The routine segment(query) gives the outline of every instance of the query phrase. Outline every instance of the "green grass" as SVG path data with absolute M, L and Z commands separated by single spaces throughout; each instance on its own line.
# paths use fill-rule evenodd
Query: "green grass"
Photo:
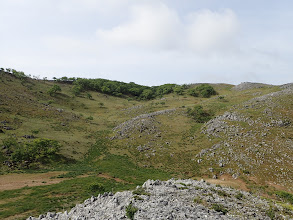
M 12 190 L 0 192 L 0 200 L 5 202 L 5 199 L 9 199 L 4 204 L 0 204 L 0 209 L 2 210 L 0 213 L 0 218 L 5 218 L 24 213 L 27 213 L 23 218 L 28 217 L 27 214 L 35 216 L 49 211 L 60 211 L 67 210 L 72 207 L 77 203 L 80 203 L 87 198 L 91 196 L 93 192 L 90 190 L 90 186 L 98 183 L 104 185 L 104 191 L 115 191 L 128 189 L 132 188 L 130 184 L 125 184 L 116 182 L 112 180 L 107 180 L 93 176 L 89 176 L 91 177 L 77 178 L 70 180 L 66 180 L 60 183 L 46 186 L 28 187 L 16 190 Z
M 293 205 L 293 194 L 283 191 L 276 191 L 275 194 L 280 198 L 284 200 L 284 201 L 289 203 Z
M 126 209 L 126 215 L 129 219 L 133 220 L 134 218 L 135 213 L 138 211 L 138 208 L 137 208 L 130 203 L 126 208 L 125 211 Z
M 96 195 L 105 191 L 119 191 L 129 189 L 133 189 L 148 179 L 161 179 L 166 180 L 172 176 L 168 173 L 157 169 L 149 168 L 142 168 L 134 164 L 127 156 L 115 155 L 109 153 L 108 148 L 110 144 L 109 140 L 104 137 L 104 131 L 97 135 L 97 142 L 93 144 L 88 153 L 82 161 L 75 163 L 60 166 L 54 170 L 70 171 L 66 174 L 59 176 L 61 178 L 71 177 L 72 179 L 63 181 L 60 183 L 47 186 L 27 187 L 16 190 L 11 190 L 0 192 L 0 200 L 5 201 L 8 199 L 4 204 L 0 204 L 0 209 L 3 210 L 0 214 L 0 219 L 22 214 L 35 216 L 48 211 L 60 211 L 67 210 L 77 203 L 80 203 L 92 195 Z M 98 173 L 106 173 L 114 179 L 107 179 L 98 177 Z M 89 174 L 89 177 L 77 177 L 84 174 Z M 122 182 L 115 181 L 114 178 L 119 178 Z M 104 158 L 99 159 L 100 155 Z

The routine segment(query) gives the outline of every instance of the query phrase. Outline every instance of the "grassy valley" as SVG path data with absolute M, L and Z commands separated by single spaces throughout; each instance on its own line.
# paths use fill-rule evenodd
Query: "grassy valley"
M 192 178 L 197 179 L 203 178 L 213 183 L 227 185 L 247 190 L 278 202 L 287 209 L 293 211 L 292 195 L 293 191 L 293 160 L 292 141 L 293 102 L 292 85 L 276 86 L 261 84 L 248 84 L 236 86 L 225 84 L 209 84 L 217 93 L 204 94 L 209 88 L 199 84 L 182 85 L 168 84 L 157 87 L 149 87 L 112 81 L 62 78 L 53 80 L 40 80 L 27 77 L 19 71 L 10 73 L 3 69 L 0 73 L 0 204 L 0 218 L 15 219 L 22 219 L 32 215 L 36 216 L 44 212 L 67 210 L 91 196 L 108 191 L 114 192 L 134 188 L 148 179 Z

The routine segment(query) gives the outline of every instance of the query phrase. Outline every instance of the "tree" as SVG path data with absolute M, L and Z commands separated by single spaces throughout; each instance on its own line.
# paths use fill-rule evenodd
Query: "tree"
M 59 85 L 54 84 L 48 91 L 49 95 L 52 96 L 56 95 L 57 92 L 61 92 L 61 89 Z
M 17 162 L 28 161 L 29 163 L 36 162 L 44 162 L 44 159 L 49 159 L 53 156 L 57 154 L 59 151 L 61 146 L 58 141 L 44 138 L 40 139 L 37 139 L 30 143 L 27 143 L 21 146 L 18 146 L 15 150 L 11 155 L 11 157 L 12 161 Z
M 74 85 L 72 89 L 72 93 L 76 96 L 80 95 L 80 94 L 82 91 L 82 87 L 79 85 Z
M 152 99 L 154 94 L 152 90 L 150 89 L 147 89 L 143 90 L 143 91 L 141 95 L 140 94 L 141 99 L 146 100 Z

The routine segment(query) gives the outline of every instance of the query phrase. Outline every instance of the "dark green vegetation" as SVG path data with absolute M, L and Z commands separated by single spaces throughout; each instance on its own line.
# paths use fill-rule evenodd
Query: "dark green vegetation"
M 178 93 L 178 86 L 175 84 L 167 84 L 159 86 L 153 86 L 153 87 L 138 85 L 133 82 L 127 83 L 122 82 L 103 79 L 94 79 L 72 78 L 63 77 L 59 79 L 54 79 L 58 82 L 73 84 L 72 90 L 73 94 L 77 96 L 86 91 L 93 91 L 102 93 L 118 97 L 126 97 L 133 98 L 141 100 L 148 100 L 152 99 L 156 97 L 161 97 L 166 94 L 174 92 Z
M 199 123 L 203 123 L 209 121 L 212 117 L 212 113 L 210 111 L 206 110 L 205 111 L 201 105 L 196 105 L 192 108 L 194 109 L 188 108 L 187 110 L 187 114 L 197 122 Z
M 289 204 L 293 205 L 293 194 L 283 191 L 278 191 L 277 190 L 276 195 L 282 199 L 286 202 L 291 203 Z
M 53 177 L 56 182 L 51 184 L 46 180 L 34 185 L 34 179 L 28 179 L 22 188 L 16 187 L 10 190 L 0 189 L 0 218 L 20 219 L 32 215 L 36 216 L 45 212 L 66 210 L 89 197 L 107 191 L 116 191 L 134 189 L 148 179 L 191 178 L 198 177 L 211 178 L 214 173 L 238 167 L 238 163 L 223 167 L 209 159 L 198 162 L 196 155 L 218 143 L 224 143 L 226 139 L 219 137 L 209 137 L 201 132 L 206 121 L 224 113 L 232 107 L 255 97 L 255 94 L 264 95 L 281 89 L 277 87 L 255 89 L 244 92 L 231 91 L 232 85 L 222 84 L 214 84 L 183 85 L 169 84 L 151 87 L 102 79 L 60 78 L 53 81 L 32 79 L 22 72 L 10 70 L 0 70 L 0 172 L 3 177 L 19 173 L 19 175 L 60 172 Z M 267 158 L 260 168 L 254 170 L 250 167 L 245 167 L 239 179 L 243 180 L 251 191 L 266 195 L 271 191 L 271 197 L 287 202 L 290 197 L 284 194 L 276 196 L 274 188 L 265 186 L 262 176 L 262 167 L 269 170 L 266 166 Z M 287 114 L 290 120 L 291 99 L 287 99 L 279 105 L 278 114 Z M 138 116 L 168 109 L 176 109 L 168 113 L 131 121 Z M 281 127 L 283 133 L 275 131 L 281 141 L 289 136 L 287 127 Z M 252 118 L 258 117 L 265 110 L 260 108 L 255 110 L 242 110 L 249 112 Z M 131 123 L 122 129 L 112 129 L 129 120 Z M 145 193 L 141 188 L 133 192 L 137 198 Z M 210 166 L 214 168 L 214 172 L 209 171 Z M 248 125 L 241 122 L 245 129 Z M 222 151 L 215 154 L 220 156 Z M 287 164 L 288 168 L 293 165 Z
M 138 209 L 130 203 L 126 208 L 126 215 L 129 219 L 133 220 L 134 218 L 135 213 L 139 210 Z
M 217 204 L 213 204 L 212 207 L 215 211 L 220 212 L 222 212 L 224 215 L 228 213 L 228 211 L 223 205 Z
M 30 142 L 22 143 L 13 138 L 11 138 L 2 140 L 2 147 L 4 150 L 4 155 L 9 161 L 9 167 L 14 168 L 24 168 L 28 169 L 34 167 L 38 167 L 38 163 L 44 164 L 49 163 L 52 161 L 56 161 L 61 160 L 60 155 L 56 154 L 59 152 L 61 145 L 55 140 L 50 140 L 45 138 L 35 139 Z
M 216 95 L 217 93 L 213 87 L 207 84 L 202 84 L 198 86 L 197 87 L 188 89 L 187 93 L 192 96 L 197 97 L 209 98 L 210 97 L 213 95 Z
M 61 92 L 61 90 L 60 86 L 59 86 L 55 84 L 48 90 L 49 95 L 52 96 L 56 95 L 57 92 Z

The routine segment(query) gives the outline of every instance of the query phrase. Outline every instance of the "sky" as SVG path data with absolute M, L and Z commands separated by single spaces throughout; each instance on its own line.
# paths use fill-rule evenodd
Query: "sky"
M 242 82 L 261 82 L 275 85 L 293 82 L 293 0 L 144 0 L 0 0 L 0 67 L 15 69 L 40 78 L 66 77 L 102 78 L 127 82 L 133 82 L 145 85 L 159 85 L 167 83 L 187 84 L 192 83 L 223 83 L 238 84 Z

